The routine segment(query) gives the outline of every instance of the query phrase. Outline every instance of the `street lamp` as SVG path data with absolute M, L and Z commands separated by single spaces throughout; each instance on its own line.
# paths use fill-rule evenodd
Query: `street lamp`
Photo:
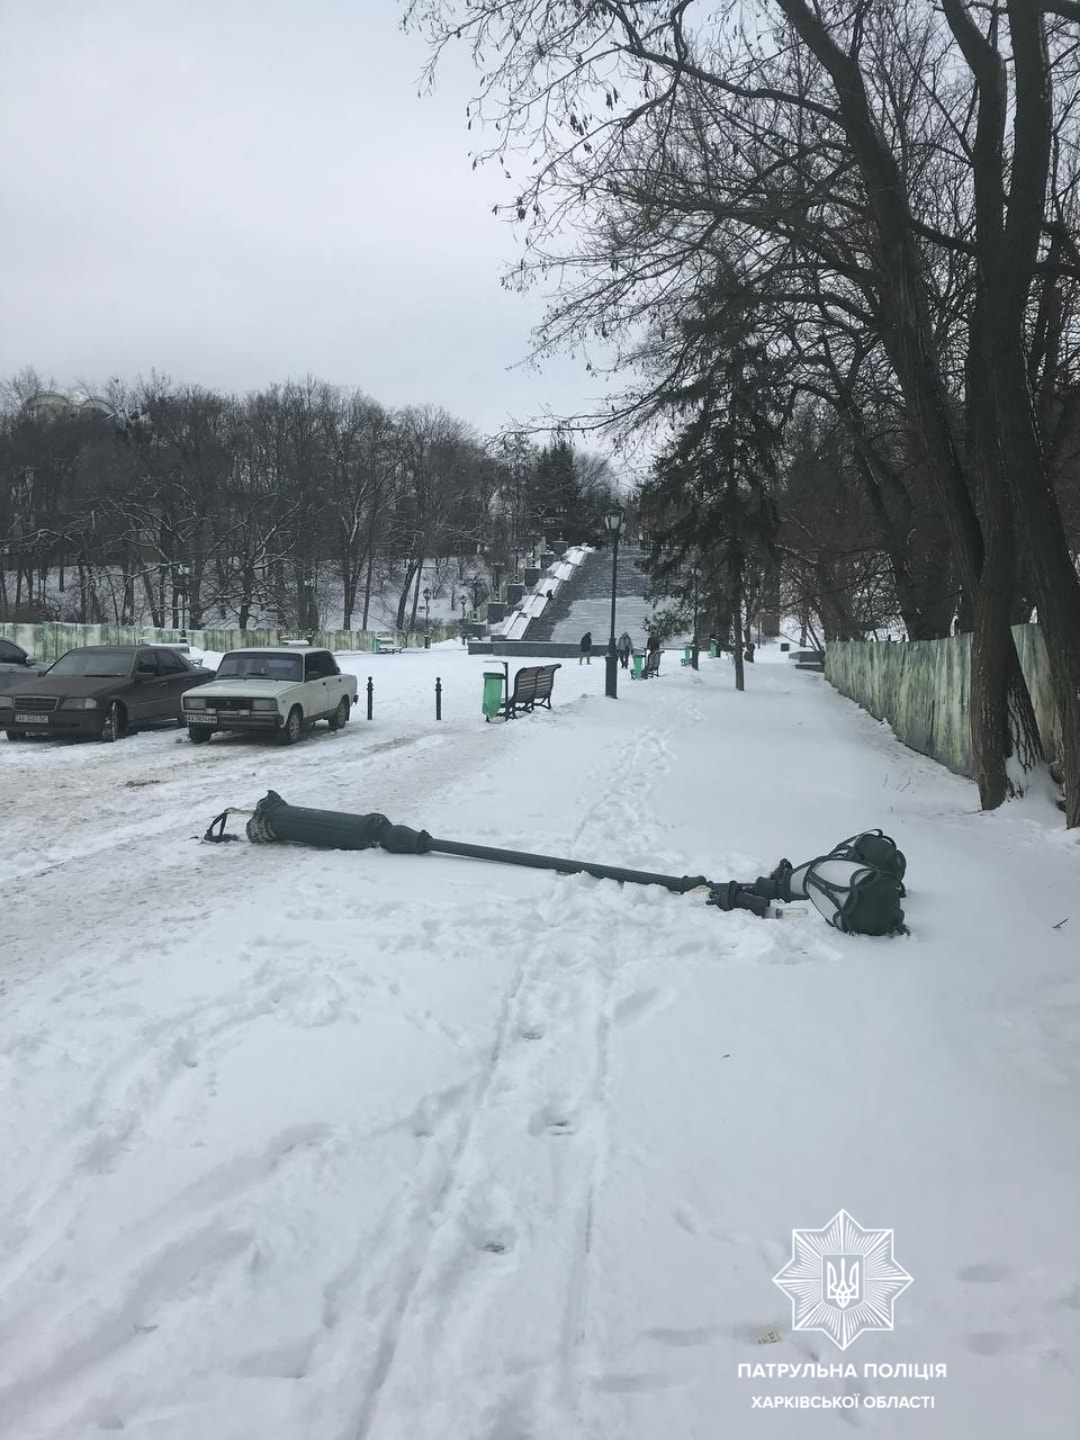
M 616 618 L 617 565 L 619 541 L 625 513 L 620 505 L 613 504 L 604 515 L 604 525 L 611 539 L 613 557 L 612 570 L 611 615 L 609 644 L 606 659 L 606 679 L 605 694 L 611 698 L 617 698 L 617 675 L 618 665 L 615 634 Z
M 425 648 L 430 648 L 430 606 L 431 592 L 430 588 L 425 587 L 422 593 L 425 603 Z
M 249 815 L 246 832 L 253 844 L 290 843 L 325 849 L 355 851 L 379 847 L 395 855 L 437 853 L 556 871 L 565 874 L 586 874 L 623 883 L 657 885 L 679 894 L 706 892 L 706 903 L 726 912 L 741 908 L 761 917 L 776 913 L 772 903 L 808 899 L 830 925 L 844 933 L 877 936 L 907 934 L 902 906 L 906 860 L 892 839 L 879 830 L 861 833 L 796 868 L 783 859 L 771 875 L 748 884 L 735 881 L 714 882 L 703 876 L 676 876 L 435 838 L 426 831 L 395 824 L 379 812 L 359 815 L 291 806 L 272 790 L 251 810 L 229 807 L 213 819 L 203 839 L 214 843 L 235 838 L 224 834 L 230 814 Z

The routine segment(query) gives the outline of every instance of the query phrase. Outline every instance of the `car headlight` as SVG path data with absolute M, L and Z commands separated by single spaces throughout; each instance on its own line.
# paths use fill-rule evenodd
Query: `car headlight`
M 97 699 L 92 697 L 71 697 L 60 700 L 60 708 L 65 709 L 88 710 L 96 709 L 98 705 Z
M 200 698 L 188 697 L 186 694 L 183 698 L 183 708 L 194 710 L 202 710 L 206 708 L 206 699 Z
M 277 703 L 274 699 L 264 698 L 257 698 L 252 700 L 250 708 L 254 711 L 277 711 Z

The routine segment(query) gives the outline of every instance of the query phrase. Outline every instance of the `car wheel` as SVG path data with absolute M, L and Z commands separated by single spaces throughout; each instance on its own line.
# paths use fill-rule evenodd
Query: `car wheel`
M 188 734 L 191 741 L 196 744 L 205 743 L 211 739 L 211 730 L 198 726 L 188 726 Z
M 297 743 L 301 737 L 303 728 L 303 719 L 302 712 L 299 706 L 294 706 L 289 713 L 284 726 L 280 734 L 282 744 L 291 745 Z
M 350 718 L 350 703 L 347 696 L 341 699 L 336 710 L 329 720 L 329 726 L 331 730 L 339 730 L 343 728 Z
M 108 707 L 104 715 L 100 739 L 106 743 L 111 743 L 123 737 L 125 733 L 125 713 L 122 706 L 118 701 L 114 701 Z
M 9 741 L 23 741 L 26 737 L 26 732 L 17 730 L 8 730 L 6 733 Z

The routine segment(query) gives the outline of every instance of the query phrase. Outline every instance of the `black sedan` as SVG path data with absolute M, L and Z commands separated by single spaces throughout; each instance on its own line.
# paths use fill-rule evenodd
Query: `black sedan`
M 55 662 L 45 674 L 19 680 L 14 686 L 0 690 L 0 727 L 12 741 L 32 735 L 59 737 L 88 736 L 111 742 L 137 729 L 165 722 L 180 723 L 182 693 L 215 678 L 213 671 L 194 665 L 174 649 L 162 646 L 141 645 L 133 646 L 95 646 L 71 650 Z

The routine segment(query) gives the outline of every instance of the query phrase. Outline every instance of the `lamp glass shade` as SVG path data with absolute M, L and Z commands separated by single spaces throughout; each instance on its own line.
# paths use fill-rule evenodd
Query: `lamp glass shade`
M 891 935 L 905 932 L 903 912 L 899 902 L 902 890 L 897 878 L 871 865 L 831 855 L 820 857 L 793 870 L 789 880 L 790 895 L 794 898 L 809 898 L 829 924 L 844 932 L 869 935 Z
M 623 509 L 618 506 L 613 506 L 604 514 L 604 525 L 610 534 L 617 536 L 621 530 L 624 516 Z

